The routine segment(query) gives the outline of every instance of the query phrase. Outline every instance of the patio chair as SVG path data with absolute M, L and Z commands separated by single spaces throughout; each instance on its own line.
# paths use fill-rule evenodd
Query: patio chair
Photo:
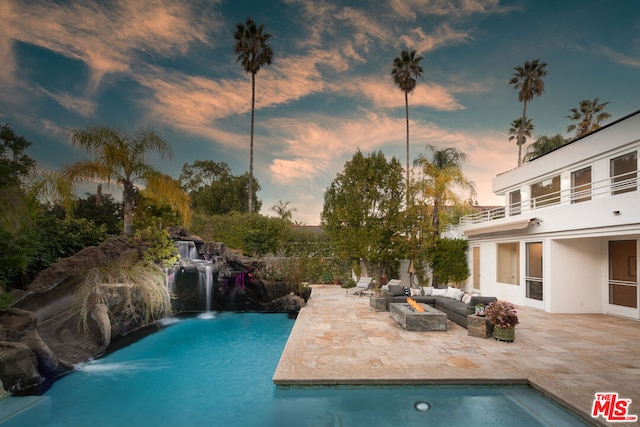
M 373 277 L 361 277 L 356 284 L 353 292 L 351 294 L 347 289 L 347 295 L 357 295 L 361 296 L 367 293 L 373 293 L 370 289 L 372 282 Z
M 387 290 L 388 290 L 388 286 L 391 285 L 402 285 L 402 281 L 399 279 L 391 279 L 380 289 Z

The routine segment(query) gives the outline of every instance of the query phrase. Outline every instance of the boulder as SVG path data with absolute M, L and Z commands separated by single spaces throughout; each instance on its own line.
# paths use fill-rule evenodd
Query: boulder
M 34 391 L 44 392 L 53 381 L 73 369 L 73 365 L 61 361 L 43 341 L 36 330 L 37 318 L 34 313 L 16 308 L 10 308 L 0 312 L 0 358 L 2 362 L 0 370 L 0 379 L 7 390 L 17 394 L 21 393 L 30 394 Z

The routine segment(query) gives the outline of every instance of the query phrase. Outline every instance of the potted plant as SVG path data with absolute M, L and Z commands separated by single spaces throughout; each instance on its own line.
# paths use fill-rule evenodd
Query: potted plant
M 513 342 L 515 338 L 515 327 L 519 322 L 517 312 L 515 309 L 514 305 L 506 301 L 497 301 L 489 304 L 485 307 L 485 315 L 493 325 L 493 335 L 496 340 L 509 342 Z

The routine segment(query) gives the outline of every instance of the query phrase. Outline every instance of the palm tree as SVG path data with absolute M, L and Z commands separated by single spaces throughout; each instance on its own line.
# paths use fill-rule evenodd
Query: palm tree
M 73 144 L 95 155 L 95 159 L 80 161 L 64 168 L 64 172 L 71 182 L 91 180 L 103 180 L 109 185 L 114 182 L 123 187 L 124 237 L 133 236 L 133 218 L 138 190 L 136 183 L 146 184 L 146 190 L 158 200 L 168 203 L 182 215 L 183 221 L 188 221 L 190 212 L 189 199 L 176 180 L 155 170 L 146 159 L 150 151 L 155 151 L 163 158 L 173 158 L 172 148 L 151 129 L 141 128 L 132 136 L 116 128 L 100 125 L 85 129 L 75 129 L 70 132 Z
M 524 66 L 518 66 L 514 68 L 515 72 L 509 83 L 513 85 L 514 89 L 519 90 L 518 97 L 519 102 L 523 102 L 523 111 L 517 139 L 518 149 L 518 167 L 522 162 L 522 148 L 524 144 L 524 127 L 527 123 L 526 114 L 527 103 L 532 100 L 535 96 L 540 96 L 544 91 L 544 84 L 542 77 L 547 76 L 546 63 L 540 63 L 538 58 L 530 62 L 526 60 Z
M 272 206 L 271 209 L 273 211 L 278 215 L 278 217 L 289 222 L 293 221 L 292 220 L 292 213 L 297 209 L 290 207 L 290 201 L 284 202 L 279 200 L 277 205 Z
M 575 129 L 576 131 L 575 138 L 578 138 L 601 127 L 602 122 L 610 118 L 611 114 L 602 110 L 610 103 L 608 102 L 599 103 L 599 98 L 595 98 L 592 100 L 583 100 L 579 102 L 579 108 L 570 108 L 571 115 L 565 117 L 571 120 L 579 122 L 576 124 L 572 124 L 567 128 L 567 132 L 570 133 Z
M 438 150 L 434 145 L 427 145 L 426 150 L 431 153 L 430 158 L 421 154 L 415 161 L 413 165 L 422 167 L 422 180 L 418 184 L 422 200 L 428 204 L 429 200 L 433 206 L 431 222 L 432 234 L 431 247 L 434 248 L 440 237 L 440 224 L 441 208 L 461 206 L 468 200 L 475 196 L 475 185 L 465 177 L 462 171 L 462 163 L 468 159 L 467 154 L 451 147 Z M 466 190 L 471 194 L 469 199 L 463 199 L 457 190 Z M 437 278 L 434 273 L 432 285 L 437 286 Z
M 513 122 L 509 125 L 511 126 L 508 132 L 509 134 L 509 141 L 516 139 L 517 143 L 520 145 L 521 142 L 523 146 L 526 142 L 526 138 L 531 138 L 534 127 L 531 120 L 527 118 L 523 130 L 523 136 L 522 140 L 518 140 L 517 137 L 520 131 L 520 124 L 523 118 L 518 118 L 513 120 Z
M 527 162 L 535 159 L 545 154 L 550 152 L 563 145 L 567 142 L 563 136 L 559 134 L 552 136 L 542 136 L 535 141 L 535 142 L 528 146 L 527 151 L 524 157 L 523 161 Z
M 273 52 L 271 48 L 267 43 L 271 36 L 270 34 L 264 32 L 264 25 L 257 26 L 253 20 L 248 18 L 245 24 L 241 23 L 237 25 L 237 29 L 234 35 L 235 42 L 234 53 L 238 54 L 237 59 L 247 73 L 251 73 L 252 94 L 251 105 L 250 155 L 250 162 L 248 188 L 248 212 L 253 214 L 253 156 L 254 134 L 255 91 L 255 77 L 261 66 L 266 65 L 270 65 L 273 56 Z
M 414 161 L 414 165 L 422 168 L 423 179 L 420 185 L 420 191 L 423 199 L 431 201 L 433 206 L 432 217 L 433 232 L 435 241 L 439 238 L 440 228 L 440 211 L 443 206 L 450 206 L 463 204 L 467 199 L 461 198 L 455 190 L 459 188 L 470 192 L 472 198 L 475 194 L 474 184 L 465 177 L 462 171 L 462 163 L 468 160 L 468 155 L 452 147 L 440 149 L 432 145 L 427 145 L 426 150 L 431 153 L 430 158 L 422 154 Z
M 405 99 L 406 131 L 406 177 L 407 191 L 406 198 L 407 206 L 409 203 L 409 124 L 408 101 L 408 95 L 414 91 L 416 86 L 416 79 L 422 76 L 423 69 L 418 63 L 424 58 L 416 54 L 416 50 L 407 51 L 403 49 L 399 56 L 394 59 L 391 73 L 395 85 L 404 93 Z

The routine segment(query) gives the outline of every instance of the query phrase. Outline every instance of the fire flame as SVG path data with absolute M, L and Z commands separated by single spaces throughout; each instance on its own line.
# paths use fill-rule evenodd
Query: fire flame
M 420 303 L 411 298 L 407 298 L 407 302 L 410 306 L 412 308 L 417 312 L 424 312 L 424 309 Z

